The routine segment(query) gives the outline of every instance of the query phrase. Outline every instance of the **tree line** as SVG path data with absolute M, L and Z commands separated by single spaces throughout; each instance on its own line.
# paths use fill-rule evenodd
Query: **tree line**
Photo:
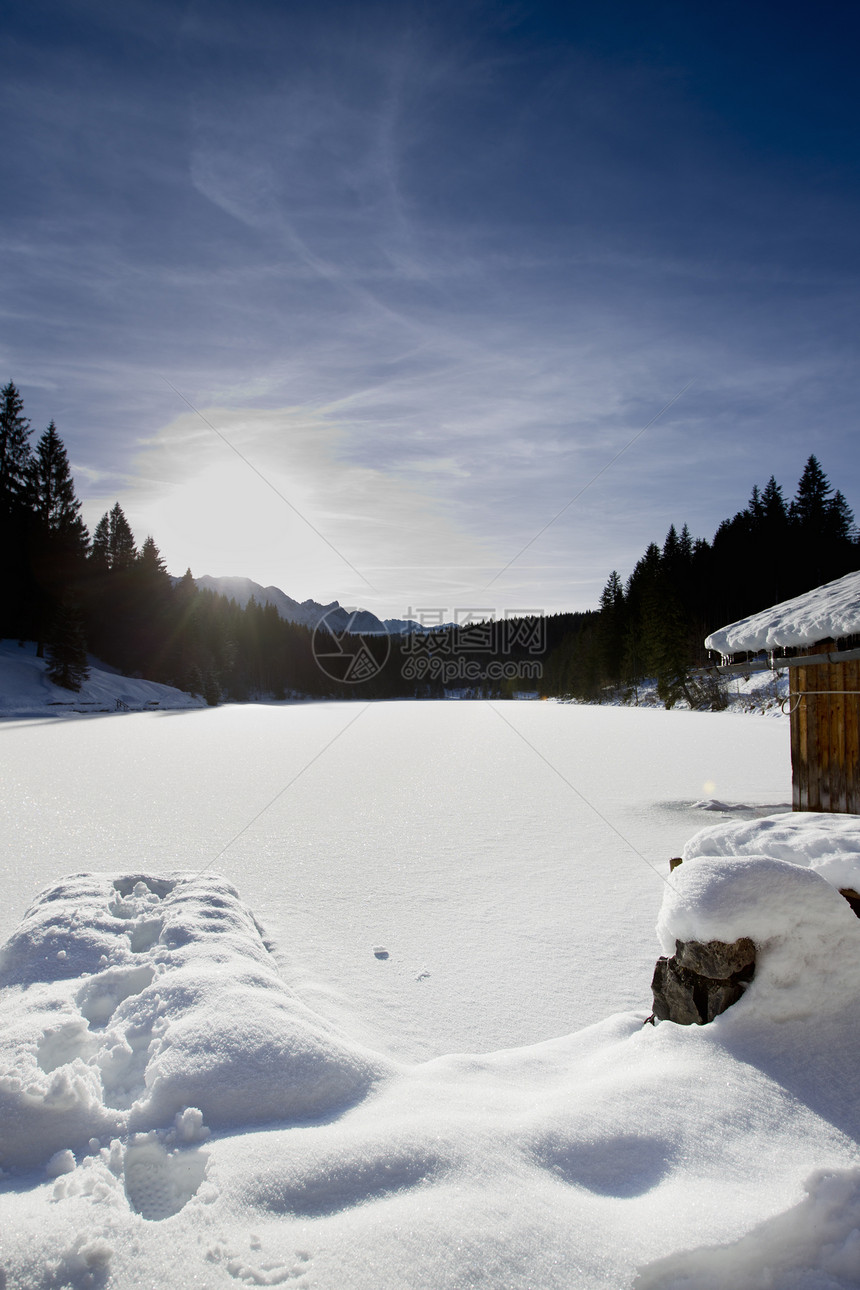
M 139 548 L 119 501 L 100 519 L 91 537 L 81 515 L 66 450 L 53 421 L 35 443 L 19 390 L 10 382 L 0 392 L 0 574 L 4 591 L 0 604 L 0 637 L 36 641 L 38 655 L 46 658 L 52 680 L 77 691 L 88 674 L 87 651 L 123 673 L 173 685 L 215 703 L 225 696 L 241 700 L 258 694 L 325 693 L 327 689 L 313 660 L 309 630 L 281 619 L 273 607 L 251 603 L 243 609 L 224 597 L 197 588 L 190 570 L 179 580 L 171 578 L 152 535 Z
M 482 679 L 488 661 L 497 660 L 509 668 L 522 658 L 534 660 L 534 621 L 446 629 L 417 644 L 408 637 L 345 637 L 341 642 L 343 657 L 320 666 L 316 654 L 327 651 L 305 626 L 284 621 L 273 606 L 251 600 L 246 606 L 197 586 L 189 569 L 180 579 L 171 578 L 152 535 L 139 547 L 119 501 L 99 520 L 91 537 L 83 521 L 66 450 L 53 421 L 34 446 L 19 390 L 10 382 L 0 393 L 0 569 L 5 594 L 0 601 L 0 637 L 35 641 L 54 681 L 77 691 L 88 674 L 88 652 L 125 674 L 170 684 L 213 703 L 295 695 L 352 698 L 439 697 L 453 686 L 486 696 L 511 693 L 513 681 Z M 556 646 L 562 637 L 564 616 L 550 621 L 547 638 Z M 446 669 L 474 669 L 480 679 L 459 684 Z M 351 663 L 364 664 L 364 671 L 350 674 Z
M 683 698 L 694 707 L 715 699 L 690 672 L 707 661 L 702 641 L 710 631 L 860 567 L 860 547 L 852 513 L 842 493 L 833 489 L 816 457 L 810 456 L 791 500 L 772 476 L 763 488 L 755 487 L 746 507 L 720 525 L 710 542 L 672 524 L 662 544 L 650 543 L 625 583 L 616 570 L 608 576 L 597 610 L 450 628 L 420 637 L 343 638 L 344 666 L 319 666 L 310 629 L 281 619 L 275 607 L 251 602 L 243 608 L 224 596 L 197 588 L 190 570 L 180 579 L 171 578 L 152 535 L 139 546 L 118 500 L 89 534 L 82 518 L 66 451 L 53 420 L 35 444 L 19 391 L 11 381 L 0 393 L 0 637 L 34 640 L 55 681 L 77 690 L 87 674 L 87 651 L 124 673 L 176 686 L 212 702 L 292 695 L 375 698 L 440 697 L 453 690 L 481 697 L 505 697 L 524 689 L 595 702 L 612 695 L 635 701 L 645 678 L 656 678 L 659 698 L 669 707 Z
M 860 568 L 860 546 L 852 512 L 843 494 L 832 487 L 816 456 L 809 456 L 792 499 L 788 500 L 773 475 L 762 489 L 755 485 L 746 508 L 720 524 L 712 540 L 693 539 L 687 525 L 671 526 L 662 544 L 650 543 L 625 584 L 614 570 L 603 588 L 597 613 L 582 617 L 547 661 L 544 691 L 591 701 L 612 695 L 634 701 L 645 678 L 656 678 L 658 696 L 667 707 L 683 699 L 695 707 L 721 701 L 709 683 L 694 679 L 690 671 L 709 662 L 702 642 L 709 632 Z

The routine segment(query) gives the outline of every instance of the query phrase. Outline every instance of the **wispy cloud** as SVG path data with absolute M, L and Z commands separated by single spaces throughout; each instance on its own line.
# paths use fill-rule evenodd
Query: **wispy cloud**
M 83 5 L 76 29 L 21 19 L 1 91 L 12 122 L 6 167 L 17 179 L 0 194 L 0 243 L 6 251 L 0 363 L 22 389 L 37 427 L 54 416 L 70 448 L 90 518 L 119 496 L 140 527 L 151 528 L 175 568 L 242 573 L 300 595 L 362 599 L 362 592 L 236 470 L 228 476 L 212 433 L 187 421 L 162 376 L 218 422 L 362 569 L 385 571 L 385 611 L 400 612 L 409 596 L 465 597 L 508 561 L 694 373 L 697 386 L 565 513 L 500 581 L 499 596 L 554 608 L 590 606 L 613 565 L 626 572 L 647 542 L 684 519 L 705 536 L 772 472 L 792 486 L 813 446 L 851 500 L 860 506 L 860 466 L 853 440 L 860 379 L 854 369 L 857 187 L 835 160 L 817 173 L 808 139 L 793 171 L 789 130 L 766 137 L 727 81 L 724 104 L 714 87 L 719 57 L 751 77 L 752 56 L 695 40 L 702 15 L 667 28 L 659 14 L 638 37 L 571 13 L 555 28 L 539 7 L 246 4 L 197 0 L 183 8 L 139 0 L 124 6 Z M 764 91 L 752 78 L 743 85 L 760 110 Z

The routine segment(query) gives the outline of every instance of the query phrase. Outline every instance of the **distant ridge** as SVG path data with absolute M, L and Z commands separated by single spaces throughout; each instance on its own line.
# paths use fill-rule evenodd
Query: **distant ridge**
M 346 631 L 369 634 L 408 634 L 431 630 L 412 620 L 391 619 L 381 620 L 370 611 L 359 609 L 348 611 L 336 600 L 325 606 L 310 599 L 300 603 L 275 586 L 264 587 L 245 577 L 215 577 L 205 575 L 194 580 L 198 588 L 211 591 L 233 600 L 243 609 L 253 597 L 259 604 L 272 604 L 284 620 L 304 625 L 314 630 L 324 618 L 326 627 L 337 633 Z

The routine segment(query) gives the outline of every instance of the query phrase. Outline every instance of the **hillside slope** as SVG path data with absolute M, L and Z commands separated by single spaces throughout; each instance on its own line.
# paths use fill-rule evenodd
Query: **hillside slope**
M 59 716 L 71 713 L 99 713 L 132 710 L 170 710 L 205 707 L 204 700 L 170 686 L 117 674 L 98 660 L 90 659 L 90 675 L 77 694 L 54 684 L 48 677 L 46 660 L 37 658 L 34 642 L 0 641 L 0 717 Z

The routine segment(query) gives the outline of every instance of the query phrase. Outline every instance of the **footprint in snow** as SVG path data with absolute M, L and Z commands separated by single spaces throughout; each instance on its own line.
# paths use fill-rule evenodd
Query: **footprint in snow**
M 389 952 L 384 946 L 378 945 L 373 947 L 373 952 L 375 957 L 380 960 L 385 960 L 389 958 Z

